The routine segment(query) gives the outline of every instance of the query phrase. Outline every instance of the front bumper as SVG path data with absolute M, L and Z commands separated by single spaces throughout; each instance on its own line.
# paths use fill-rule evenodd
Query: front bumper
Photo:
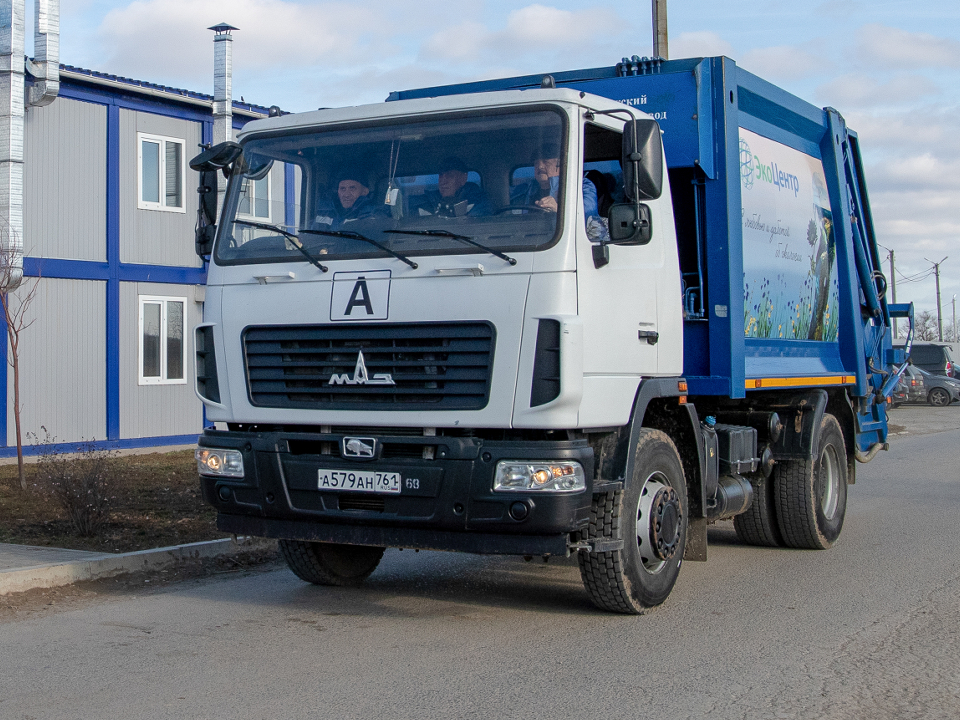
M 240 450 L 246 474 L 240 479 L 200 477 L 204 499 L 218 510 L 218 527 L 229 532 L 269 537 L 363 545 L 462 551 L 489 554 L 565 554 L 570 535 L 588 524 L 594 471 L 593 451 L 586 441 L 492 441 L 476 438 L 355 432 L 351 436 L 376 437 L 376 457 L 360 460 L 341 457 L 343 433 L 287 432 L 247 432 L 206 430 L 199 440 L 200 447 Z M 582 464 L 587 482 L 586 489 L 575 493 L 493 492 L 493 472 L 499 460 L 553 461 L 574 460 Z M 402 477 L 400 494 L 318 490 L 318 470 L 398 472 Z

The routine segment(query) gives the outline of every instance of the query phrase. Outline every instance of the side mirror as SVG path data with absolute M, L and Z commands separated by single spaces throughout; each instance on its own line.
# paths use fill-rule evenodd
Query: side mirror
M 202 257 L 207 256 L 212 252 L 216 229 L 216 219 L 218 199 L 218 186 L 217 169 L 201 171 L 198 189 L 199 197 L 195 242 L 197 254 Z
M 242 147 L 236 142 L 226 141 L 205 149 L 191 160 L 189 164 L 190 168 L 200 173 L 199 190 L 198 216 L 195 231 L 195 251 L 200 257 L 209 256 L 212 252 L 216 231 L 216 222 L 218 198 L 218 181 L 217 172 L 231 166 L 243 153 Z
M 191 160 L 189 164 L 191 169 L 202 172 L 217 170 L 228 166 L 236 160 L 242 153 L 242 148 L 237 142 L 226 141 L 206 149 Z
M 622 140 L 622 163 L 624 190 L 628 200 L 635 202 L 645 199 L 656 199 L 661 196 L 663 185 L 663 152 L 659 124 L 653 119 L 631 119 L 624 126 Z
M 641 245 L 649 243 L 652 237 L 652 226 L 650 214 L 650 209 L 647 205 L 638 203 L 619 203 L 610 207 L 608 216 L 610 239 L 611 244 L 628 245 Z

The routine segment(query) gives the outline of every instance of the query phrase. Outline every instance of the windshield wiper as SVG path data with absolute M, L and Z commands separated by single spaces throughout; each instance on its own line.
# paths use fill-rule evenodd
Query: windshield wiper
M 303 245 L 298 236 L 278 226 L 272 224 L 235 219 L 233 223 L 271 231 L 279 233 L 290 240 L 292 245 L 312 264 L 325 273 L 328 272 L 328 267 L 319 262 Z
M 418 264 L 401 254 L 394 251 L 381 243 L 356 232 L 350 231 L 324 230 L 301 230 L 301 233 L 355 239 L 363 241 L 375 246 L 380 249 L 405 263 L 413 269 L 418 269 Z
M 512 266 L 517 265 L 517 260 L 502 253 L 494 249 L 475 241 L 471 238 L 443 230 L 384 230 L 385 233 L 442 237 L 459 240 L 474 246 L 508 262 Z

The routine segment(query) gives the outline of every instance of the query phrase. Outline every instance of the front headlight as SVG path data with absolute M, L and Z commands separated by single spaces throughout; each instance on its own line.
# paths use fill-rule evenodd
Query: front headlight
M 199 474 L 206 476 L 237 478 L 244 478 L 243 458 L 241 453 L 236 450 L 197 448 L 195 455 Z
M 576 461 L 563 461 L 547 463 L 538 463 L 519 461 L 501 461 L 496 466 L 493 489 L 497 492 L 522 492 L 539 491 L 559 493 L 577 492 L 585 489 L 585 478 L 582 466 Z

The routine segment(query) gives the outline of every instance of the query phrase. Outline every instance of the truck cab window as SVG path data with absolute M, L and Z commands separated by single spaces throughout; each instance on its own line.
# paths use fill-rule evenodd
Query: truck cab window
M 389 257 L 394 251 L 404 256 L 479 254 L 487 251 L 457 239 L 458 234 L 499 252 L 537 251 L 550 247 L 558 240 L 559 212 L 532 207 L 537 200 L 516 204 L 519 182 L 534 182 L 535 159 L 544 149 L 566 147 L 566 118 L 559 110 L 538 107 L 487 114 L 454 114 L 415 121 L 388 120 L 365 126 L 334 126 L 297 134 L 253 139 L 244 145 L 244 161 L 236 167 L 256 169 L 271 161 L 296 167 L 302 208 L 295 220 L 270 215 L 274 192 L 266 177 L 255 181 L 237 174 L 229 183 L 215 259 L 220 264 L 307 261 L 285 233 L 294 233 L 310 253 L 329 261 L 340 258 Z

